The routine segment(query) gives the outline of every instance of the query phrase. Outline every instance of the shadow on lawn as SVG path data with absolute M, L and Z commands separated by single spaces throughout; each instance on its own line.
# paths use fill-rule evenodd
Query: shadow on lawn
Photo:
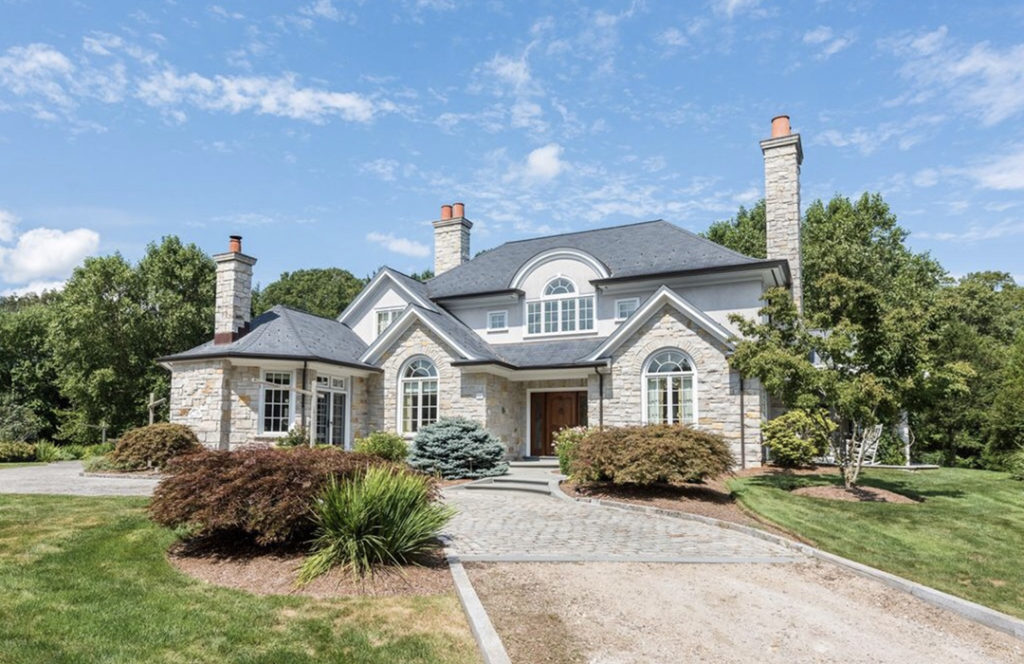
M 747 478 L 747 482 L 754 486 L 774 488 L 789 492 L 806 487 L 828 485 L 841 486 L 842 480 L 838 474 L 831 473 L 827 474 L 795 473 L 781 469 L 772 472 Z M 956 499 L 964 498 L 966 493 L 958 489 L 932 488 L 927 489 L 913 486 L 911 482 L 899 479 L 872 477 L 862 475 L 858 482 L 860 486 L 887 490 L 904 496 L 916 502 L 923 502 L 929 498 L 941 497 Z

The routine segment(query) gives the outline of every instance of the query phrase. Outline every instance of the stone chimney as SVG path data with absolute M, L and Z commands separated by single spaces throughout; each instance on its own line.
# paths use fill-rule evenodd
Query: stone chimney
M 771 137 L 760 142 L 765 164 L 765 186 L 767 257 L 771 259 L 785 259 L 789 262 L 792 284 L 792 296 L 798 308 L 802 313 L 802 269 L 801 246 L 800 169 L 803 157 L 800 135 L 791 132 L 789 116 L 781 115 L 772 119 Z
M 469 260 L 470 256 L 470 230 L 472 226 L 472 222 L 465 218 L 465 207 L 463 203 L 458 202 L 453 204 L 441 206 L 441 216 L 439 220 L 433 222 L 434 232 L 434 272 L 435 276 L 454 268 Z
M 251 317 L 252 283 L 252 268 L 257 258 L 242 254 L 241 236 L 230 235 L 228 252 L 219 254 L 213 256 L 216 266 L 215 325 L 214 344 L 228 344 L 248 332 Z

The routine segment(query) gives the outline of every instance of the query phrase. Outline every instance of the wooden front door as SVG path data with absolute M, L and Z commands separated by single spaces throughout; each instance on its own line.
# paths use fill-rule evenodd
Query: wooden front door
M 531 456 L 551 456 L 555 454 L 554 443 L 554 435 L 562 428 L 586 425 L 586 392 L 578 391 L 569 391 L 565 392 L 539 392 L 531 394 Z

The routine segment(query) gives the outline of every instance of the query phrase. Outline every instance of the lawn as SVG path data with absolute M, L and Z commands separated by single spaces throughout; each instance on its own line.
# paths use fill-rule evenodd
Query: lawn
M 0 462 L 0 470 L 25 466 L 45 465 L 45 462 L 28 461 L 30 462 Z
M 729 486 L 744 506 L 825 550 L 1019 617 L 1024 617 L 1024 572 L 1021 555 L 1024 550 L 1024 483 L 1012 480 L 1006 473 L 959 469 L 912 472 L 873 470 L 863 472 L 860 484 L 886 489 L 924 500 L 915 504 L 854 503 L 795 496 L 787 491 L 802 486 L 839 482 L 838 476 L 768 474 L 730 480 Z
M 1 663 L 118 662 L 222 662 L 269 663 L 336 662 L 368 663 L 387 662 L 458 663 L 479 661 L 477 652 L 455 595 L 413 597 L 316 599 L 292 596 L 258 596 L 202 584 L 179 573 L 167 563 L 163 554 L 175 535 L 149 522 L 145 515 L 146 499 L 0 495 L 0 658 Z

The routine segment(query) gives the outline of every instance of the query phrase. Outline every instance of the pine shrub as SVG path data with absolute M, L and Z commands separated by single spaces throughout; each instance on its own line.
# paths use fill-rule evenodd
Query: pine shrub
M 299 574 L 299 583 L 304 584 L 338 566 L 344 567 L 362 576 L 380 565 L 396 565 L 415 564 L 424 556 L 438 548 L 440 531 L 455 514 L 454 508 L 433 502 L 430 479 L 393 467 L 373 467 L 362 475 L 340 480 L 331 478 L 317 500 L 313 509 L 316 532 L 312 553 L 305 561 Z
M 384 431 L 374 431 L 364 438 L 357 439 L 355 443 L 355 451 L 375 455 L 387 460 L 395 462 L 404 462 L 409 453 L 409 447 L 406 441 L 396 433 Z
M 363 474 L 368 468 L 388 463 L 377 457 L 340 450 L 301 447 L 293 449 L 249 448 L 231 452 L 206 450 L 172 459 L 165 470 L 166 477 L 156 488 L 150 507 L 151 518 L 162 525 L 185 530 L 196 536 L 241 536 L 262 546 L 298 542 L 309 539 L 314 531 L 312 506 L 332 475 L 340 480 Z
M 478 423 L 463 417 L 440 418 L 437 422 L 421 429 L 415 437 L 409 463 L 413 468 L 448 479 L 468 478 L 473 479 L 501 475 L 507 473 L 508 465 L 505 461 L 505 448 L 501 440 L 481 427 Z
M 1012 478 L 1019 481 L 1024 481 L 1024 448 L 1021 448 L 1008 455 L 1007 466 Z
M 645 425 L 645 426 L 611 427 L 590 433 L 579 444 L 570 468 L 572 476 L 581 482 L 606 482 L 646 486 L 657 484 L 675 484 L 700 481 L 726 473 L 731 469 L 734 459 L 725 440 L 720 436 L 681 425 Z
M 158 423 L 130 430 L 120 437 L 114 449 L 108 456 L 113 466 L 129 471 L 162 469 L 172 457 L 198 451 L 202 448 L 192 430 L 184 425 L 168 423 Z

